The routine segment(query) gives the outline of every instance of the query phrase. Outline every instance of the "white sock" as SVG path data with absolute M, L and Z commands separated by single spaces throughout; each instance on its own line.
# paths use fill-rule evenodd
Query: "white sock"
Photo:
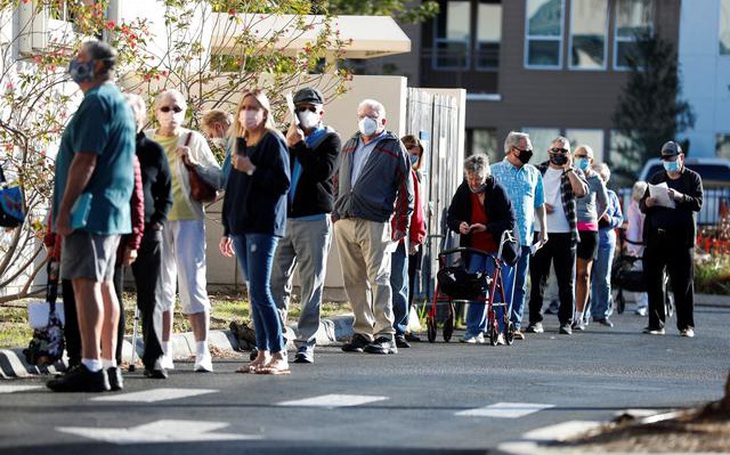
M 168 355 L 170 346 L 170 342 L 168 341 L 163 341 L 161 344 L 161 345 L 164 355 Z
M 90 359 L 82 358 L 81 363 L 91 372 L 97 372 L 101 370 L 103 366 L 102 361 L 97 359 Z
M 196 342 L 196 351 L 198 356 L 206 355 L 204 354 L 208 353 L 208 345 L 207 340 L 205 341 L 200 341 Z
M 582 312 L 577 311 L 575 312 L 574 321 L 577 322 L 581 321 L 583 316 Z
M 116 359 L 106 359 L 102 358 L 101 360 L 103 369 L 106 370 L 117 367 L 117 364 Z

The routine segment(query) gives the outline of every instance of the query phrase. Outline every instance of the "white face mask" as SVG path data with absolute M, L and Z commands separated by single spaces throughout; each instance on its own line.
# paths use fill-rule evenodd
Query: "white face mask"
M 364 117 L 359 121 L 358 126 L 360 132 L 364 137 L 369 137 L 376 133 L 378 128 L 378 123 L 373 119 L 369 117 Z
M 300 121 L 301 125 L 304 129 L 310 129 L 314 128 L 319 124 L 320 118 L 319 113 L 308 111 L 300 112 L 297 114 Z
M 260 126 L 263 122 L 263 110 L 247 110 L 239 112 L 239 122 L 247 129 L 255 129 Z

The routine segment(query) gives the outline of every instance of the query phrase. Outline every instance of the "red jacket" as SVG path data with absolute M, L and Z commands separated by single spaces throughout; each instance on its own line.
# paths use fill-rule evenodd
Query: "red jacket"
M 423 209 L 421 204 L 420 183 L 415 170 L 411 169 L 411 177 L 413 181 L 414 199 L 414 209 L 411 215 L 409 229 L 409 239 L 411 245 L 418 245 L 422 244 L 426 236 L 426 230 Z M 391 226 L 394 232 L 396 228 L 395 216 L 391 220 Z

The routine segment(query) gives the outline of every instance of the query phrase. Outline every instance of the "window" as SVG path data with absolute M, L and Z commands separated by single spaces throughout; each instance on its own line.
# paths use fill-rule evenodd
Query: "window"
M 730 159 L 730 134 L 718 134 L 716 138 L 716 156 L 720 158 Z
M 628 69 L 628 58 L 632 53 L 636 51 L 636 42 L 638 37 L 644 34 L 649 34 L 653 33 L 652 17 L 653 15 L 653 5 L 652 0 L 617 0 L 616 6 L 614 58 L 614 67 L 617 69 Z
M 474 59 L 474 64 L 476 69 L 483 70 L 496 70 L 499 65 L 499 54 L 501 38 L 502 10 L 501 4 L 494 4 L 478 3 L 477 35 L 475 44 Z
M 730 55 L 730 0 L 720 0 L 719 23 L 719 55 Z
M 527 0 L 526 37 L 525 43 L 526 67 L 531 68 L 562 68 L 562 49 L 564 0 Z
M 446 15 L 445 24 L 441 24 L 445 28 L 434 41 L 433 64 L 434 68 L 445 69 L 468 69 L 471 37 L 470 31 L 471 15 L 471 5 L 470 1 L 448 1 L 446 4 Z
M 497 130 L 494 128 L 486 128 L 484 129 L 473 129 L 469 131 L 469 147 L 466 152 L 467 155 L 471 155 L 477 153 L 483 153 L 489 156 L 490 164 L 500 161 L 505 157 L 497 137 Z
M 588 145 L 594 150 L 594 162 L 600 162 L 604 161 L 604 134 L 603 130 L 593 129 L 566 129 L 565 136 L 571 141 L 571 149 L 573 150 L 580 145 Z
M 535 164 L 542 163 L 548 159 L 548 149 L 555 138 L 561 135 L 560 129 L 556 128 L 536 128 L 526 127 L 521 130 L 529 135 L 533 146 L 533 150 L 534 154 L 531 162 Z
M 571 7 L 570 36 L 570 59 L 569 66 L 573 69 L 606 69 L 606 58 L 608 22 L 608 0 L 573 0 Z

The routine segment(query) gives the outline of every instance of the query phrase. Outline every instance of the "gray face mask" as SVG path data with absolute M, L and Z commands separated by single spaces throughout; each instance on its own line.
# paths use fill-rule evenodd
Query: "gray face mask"
M 472 193 L 476 194 L 483 193 L 486 189 L 487 185 L 486 182 L 476 188 L 472 188 L 470 185 L 469 188 Z

